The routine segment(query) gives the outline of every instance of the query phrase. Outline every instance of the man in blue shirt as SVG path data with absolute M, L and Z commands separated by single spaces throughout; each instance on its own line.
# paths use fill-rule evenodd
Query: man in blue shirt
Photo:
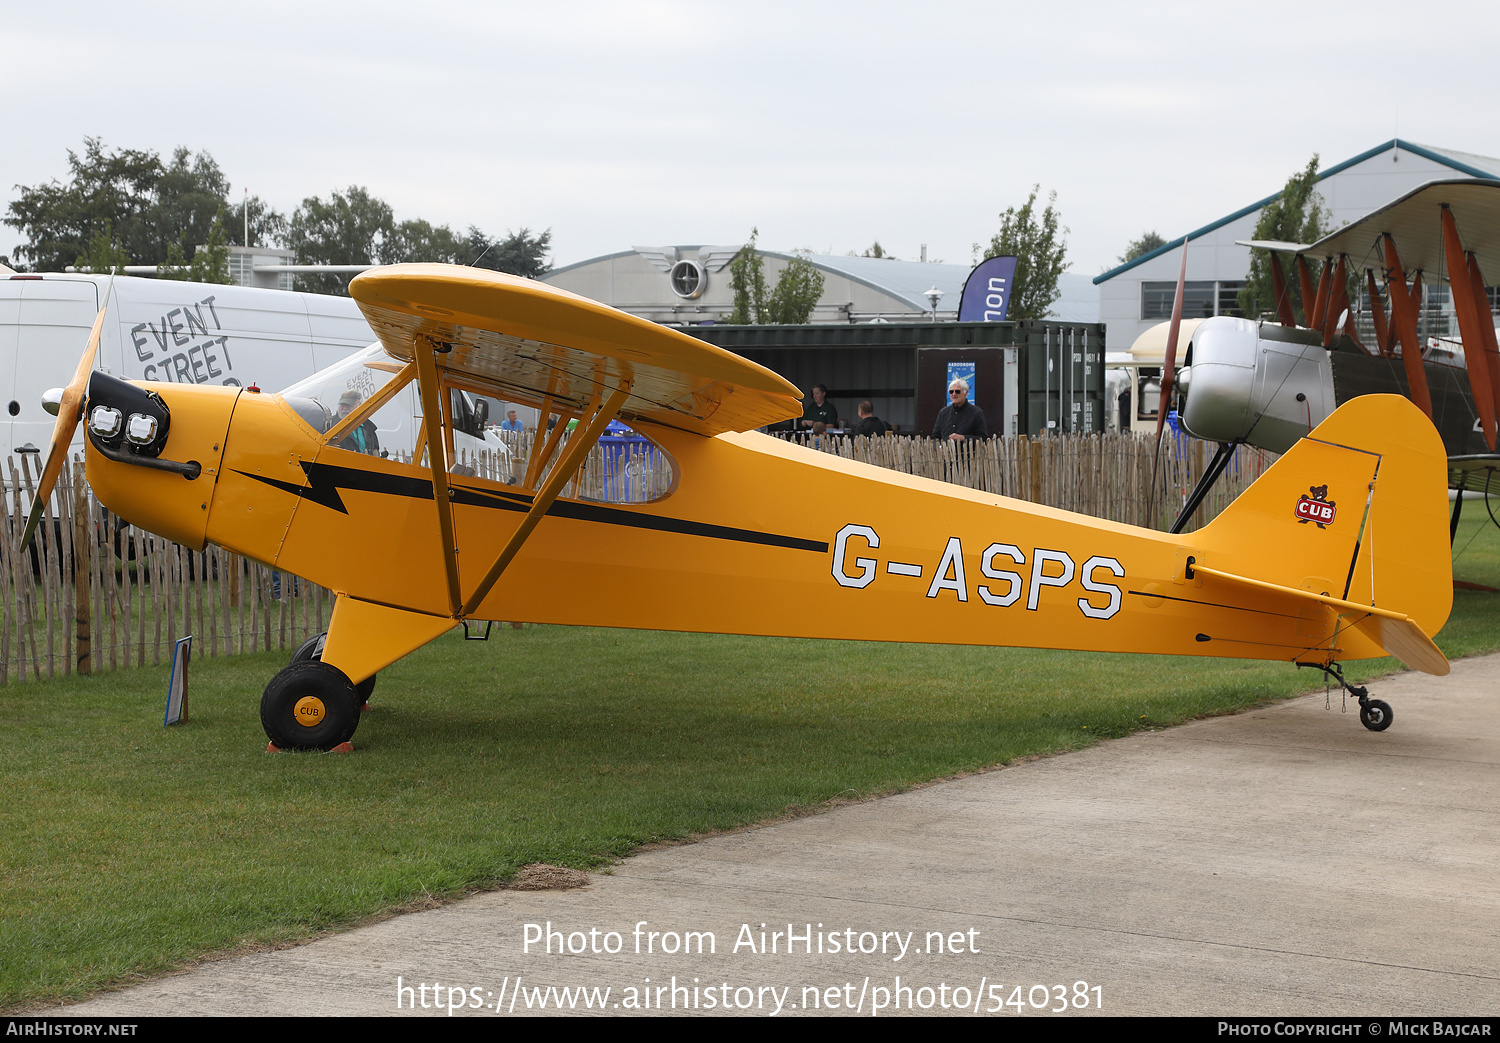
M 501 431 L 508 431 L 520 433 L 524 430 L 524 426 L 517 418 L 517 411 L 513 409 L 508 411 L 506 419 L 500 423 L 499 427 Z

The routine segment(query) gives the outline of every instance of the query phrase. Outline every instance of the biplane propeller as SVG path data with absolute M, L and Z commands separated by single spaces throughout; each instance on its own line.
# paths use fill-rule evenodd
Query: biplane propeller
M 801 392 L 777 375 L 719 348 L 555 288 L 474 268 L 405 264 L 361 274 L 350 287 L 381 343 L 330 371 L 330 388 L 364 387 L 363 404 L 338 421 L 321 402 L 239 388 L 132 384 L 95 372 L 87 385 L 86 468 L 97 497 L 121 517 L 193 548 L 214 543 L 333 589 L 338 597 L 320 659 L 296 661 L 269 681 L 260 716 L 274 748 L 335 748 L 349 741 L 359 721 L 357 683 L 462 622 L 498 620 L 747 634 L 1227 656 L 1313 665 L 1342 680 L 1342 661 L 1391 653 L 1417 669 L 1446 674 L 1447 661 L 1431 640 L 1451 609 L 1449 555 L 1425 535 L 1445 528 L 1442 448 L 1426 419 L 1402 398 L 1368 397 L 1334 414 L 1210 524 L 1187 536 L 1121 525 L 845 460 L 760 434 L 753 429 L 800 415 Z M 513 485 L 454 466 L 450 391 L 454 388 L 530 404 L 557 424 L 538 438 Z M 667 491 L 641 503 L 589 498 L 576 478 L 587 453 L 614 418 L 650 441 L 673 474 Z M 352 448 L 351 431 L 403 400 L 396 392 L 415 381 L 423 416 L 410 456 L 373 457 Z M 1353 687 L 1369 729 L 1389 726 L 1391 708 Z

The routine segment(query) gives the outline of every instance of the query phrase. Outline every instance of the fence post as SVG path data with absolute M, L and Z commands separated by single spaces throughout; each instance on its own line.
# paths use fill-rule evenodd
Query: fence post
M 88 560 L 89 489 L 84 477 L 83 463 L 75 463 L 75 479 L 73 489 L 73 543 L 75 550 L 73 565 L 75 624 L 76 669 L 80 675 L 92 674 L 91 641 L 90 590 Z

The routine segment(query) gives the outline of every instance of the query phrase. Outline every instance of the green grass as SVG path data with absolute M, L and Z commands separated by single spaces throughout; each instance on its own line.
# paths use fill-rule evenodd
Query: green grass
M 741 826 L 842 798 L 858 798 L 1204 715 L 1233 712 L 1322 684 L 1313 672 L 1244 661 L 724 637 L 550 627 L 500 628 L 487 645 L 445 637 L 383 672 L 351 756 L 265 754 L 257 712 L 259 691 L 284 661 L 275 653 L 194 662 L 189 723 L 162 729 L 165 667 L 15 686 L 0 691 L 0 1008 L 13 1009 L 88 992 L 180 965 L 203 954 L 304 939 L 418 901 L 494 885 L 531 861 L 598 868 L 646 843 Z M 1457 592 L 1453 619 L 1438 641 L 1452 656 L 1500 649 L 1500 595 Z M 1500 586 L 1500 534 L 1471 518 L 1460 533 L 1459 578 Z M 1370 677 L 1397 668 L 1385 659 L 1351 668 L 1351 676 Z

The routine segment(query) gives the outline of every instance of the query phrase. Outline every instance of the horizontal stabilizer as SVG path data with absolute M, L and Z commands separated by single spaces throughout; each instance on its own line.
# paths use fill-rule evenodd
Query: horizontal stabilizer
M 1279 593 L 1305 601 L 1318 603 L 1334 608 L 1350 625 L 1410 668 L 1439 676 L 1448 675 L 1451 667 L 1444 654 L 1409 616 L 1401 613 L 1238 575 L 1205 566 L 1194 564 L 1191 571 L 1233 583 Z

